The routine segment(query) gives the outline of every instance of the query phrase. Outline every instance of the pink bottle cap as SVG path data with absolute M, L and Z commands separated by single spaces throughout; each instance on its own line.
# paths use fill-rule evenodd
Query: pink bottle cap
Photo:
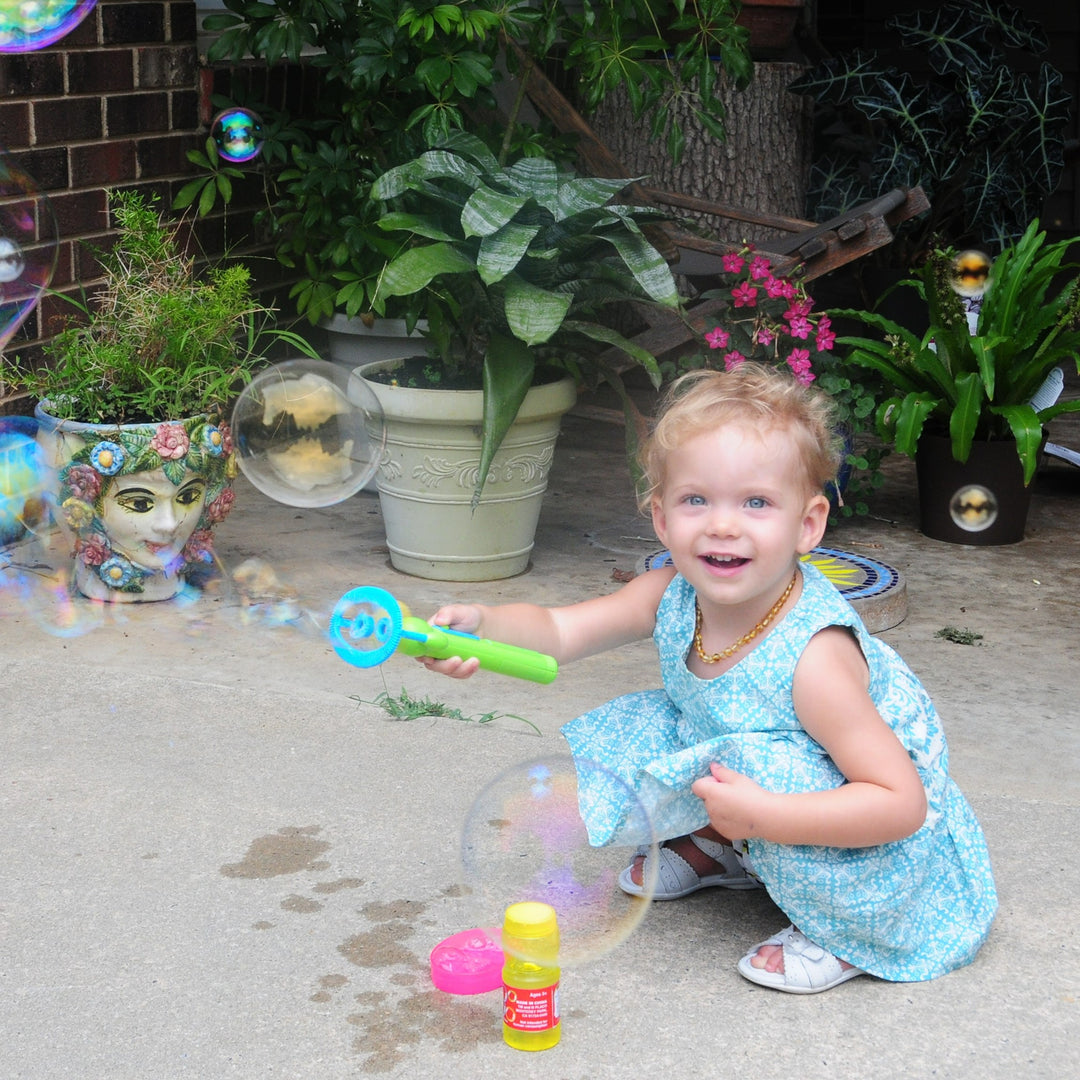
M 483 928 L 458 932 L 439 943 L 432 951 L 430 959 L 432 981 L 437 989 L 453 994 L 468 995 L 483 993 L 502 987 L 503 952 L 499 943 L 502 931 L 498 928 Z

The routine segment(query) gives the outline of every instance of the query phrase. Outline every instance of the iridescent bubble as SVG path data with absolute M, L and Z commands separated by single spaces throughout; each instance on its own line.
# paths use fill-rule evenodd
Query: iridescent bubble
M 0 153 L 0 350 L 4 347 L 32 311 L 51 282 L 57 260 L 57 227 L 51 205 L 46 195 L 37 191 L 35 182 L 6 155 Z
M 211 137 L 216 144 L 219 156 L 225 161 L 235 164 L 241 164 L 253 160 L 261 152 L 263 141 L 262 123 L 258 115 L 247 109 L 237 107 L 225 110 L 217 114 L 211 124 Z
M 43 494 L 40 453 L 36 438 L 36 422 L 29 417 L 14 416 L 0 418 L 0 546 L 8 545 L 22 538 L 29 528 L 36 527 L 47 514 Z
M 55 528 L 43 528 L 38 532 L 31 532 L 11 546 L 0 550 L 0 610 L 35 625 L 50 636 L 68 638 L 83 636 L 110 622 L 127 622 L 121 605 L 111 605 L 83 597 L 75 590 L 71 579 L 70 562 L 58 548 Z
M 386 429 L 382 409 L 373 392 L 352 371 L 324 360 L 296 359 L 269 367 L 255 376 L 238 397 L 232 416 L 232 430 L 240 468 L 255 487 L 275 500 L 292 506 L 317 507 L 338 503 L 358 492 L 374 475 L 385 447 Z
M 578 776 L 594 771 L 623 793 L 628 811 L 627 825 L 653 852 L 646 865 L 657 867 L 655 836 L 647 810 L 634 792 L 600 764 L 550 756 L 526 762 L 504 772 L 481 792 L 470 810 L 463 830 L 462 855 L 466 884 L 470 887 L 480 923 L 496 922 L 511 903 L 527 900 L 549 903 L 557 913 L 560 936 L 560 963 L 565 966 L 597 959 L 627 939 L 647 913 L 656 882 L 646 882 L 645 897 L 633 897 L 620 890 L 617 877 L 633 858 L 633 847 L 591 847 L 581 813 Z M 583 783 L 582 791 L 598 786 Z
M 96 0 L 0 0 L 0 53 L 18 53 L 32 51 L 50 45 L 66 35 L 78 25 L 95 6 Z

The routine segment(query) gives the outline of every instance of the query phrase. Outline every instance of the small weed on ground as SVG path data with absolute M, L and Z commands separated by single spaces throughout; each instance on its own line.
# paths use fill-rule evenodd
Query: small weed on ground
M 528 726 L 538 735 L 542 735 L 540 729 L 530 721 L 515 714 L 506 714 L 494 712 L 485 713 L 475 716 L 466 715 L 459 709 L 431 699 L 414 697 L 404 689 L 396 696 L 384 691 L 373 700 L 364 699 L 355 695 L 351 698 L 361 704 L 373 705 L 382 709 L 395 720 L 411 720 L 423 717 L 440 717 L 482 724 L 505 718 L 516 720 Z
M 948 626 L 936 632 L 935 637 L 963 645 L 975 645 L 983 639 L 983 635 L 972 631 L 966 628 L 962 629 L 954 627 Z

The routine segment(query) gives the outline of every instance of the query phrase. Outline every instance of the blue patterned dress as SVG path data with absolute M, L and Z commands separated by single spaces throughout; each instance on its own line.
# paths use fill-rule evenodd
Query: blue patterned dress
M 581 769 L 579 799 L 592 845 L 639 844 L 651 839 L 635 833 L 635 811 L 644 803 L 658 839 L 680 836 L 709 824 L 703 803 L 689 789 L 693 781 L 708 774 L 713 760 L 750 777 L 769 791 L 798 793 L 838 787 L 846 780 L 821 746 L 802 729 L 792 705 L 792 683 L 796 662 L 813 635 L 827 626 L 851 626 L 870 668 L 870 697 L 909 753 L 927 790 L 928 810 L 925 824 L 911 837 L 882 845 L 858 848 L 779 844 L 755 838 L 748 840 L 749 859 L 774 901 L 807 937 L 863 970 L 891 981 L 927 980 L 970 962 L 987 936 L 998 902 L 985 840 L 974 814 L 949 774 L 946 742 L 933 704 L 913 673 L 887 644 L 870 635 L 851 606 L 814 566 L 802 563 L 803 591 L 796 605 L 744 660 L 711 681 L 690 673 L 685 662 L 694 632 L 695 599 L 692 587 L 677 574 L 660 601 L 655 632 L 665 689 L 625 695 L 566 724 L 562 729 L 576 760 L 597 762 L 606 769 Z M 624 784 L 639 795 L 636 803 Z

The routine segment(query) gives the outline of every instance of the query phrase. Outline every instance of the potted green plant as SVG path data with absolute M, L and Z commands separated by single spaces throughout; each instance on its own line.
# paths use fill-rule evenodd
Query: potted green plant
M 532 523 L 528 540 L 514 543 L 512 560 L 498 560 L 498 577 L 525 568 L 551 456 L 550 447 L 514 451 L 507 434 L 512 424 L 530 414 L 529 394 L 554 401 L 540 410 L 554 416 L 553 444 L 560 414 L 574 404 L 576 383 L 594 385 L 604 377 L 621 386 L 611 352 L 645 368 L 657 385 L 661 376 L 655 358 L 613 329 L 608 312 L 619 302 L 646 301 L 677 309 L 681 302 L 667 262 L 642 233 L 642 225 L 658 218 L 657 212 L 611 201 L 628 182 L 576 176 L 545 158 L 530 157 L 503 167 L 479 138 L 457 132 L 438 147 L 387 171 L 373 184 L 373 196 L 400 206 L 379 219 L 384 232 L 408 239 L 407 247 L 383 266 L 372 305 L 377 314 L 390 298 L 407 298 L 427 318 L 430 352 L 413 371 L 398 365 L 378 373 L 363 369 L 388 418 L 388 453 L 378 478 L 393 563 L 418 573 L 425 559 L 407 560 L 400 549 L 449 536 L 446 524 L 421 529 L 412 516 L 421 494 L 397 490 L 404 482 L 416 480 L 444 507 L 452 501 L 481 539 L 464 539 L 446 562 L 457 563 L 473 547 L 503 538 L 485 515 L 501 513 L 509 500 L 503 487 L 514 474 L 526 481 Z M 431 464 L 437 439 L 422 440 L 419 462 L 405 461 L 405 448 L 396 448 L 394 427 L 399 397 L 411 402 L 421 381 L 437 388 L 435 411 L 443 416 L 450 408 L 443 388 L 465 387 L 478 411 L 463 424 L 475 444 L 468 454 L 459 446 L 451 463 Z M 411 513 L 402 538 L 392 534 L 398 496 Z M 416 451 L 415 416 L 404 419 Z M 454 569 L 443 564 L 428 576 L 444 576 Z
M 45 363 L 29 368 L 15 361 L 0 361 L 1 381 L 37 397 L 38 438 L 46 464 L 56 474 L 51 495 L 55 518 L 74 548 L 74 582 L 90 598 L 120 602 L 171 598 L 182 588 L 189 573 L 212 561 L 211 529 L 231 510 L 236 467 L 230 430 L 223 417 L 226 405 L 264 359 L 264 346 L 276 338 L 312 354 L 301 337 L 270 325 L 274 311 L 253 299 L 248 270 L 239 264 L 210 269 L 202 279 L 196 275 L 194 258 L 184 253 L 178 238 L 179 223 L 165 224 L 156 206 L 134 191 L 114 192 L 109 200 L 118 232 L 115 247 L 99 255 L 106 279 L 100 292 L 79 307 L 78 317 L 45 345 Z
M 889 250 L 907 269 L 932 246 L 985 247 L 996 250 L 1018 239 L 1060 180 L 1071 102 L 1061 73 L 1040 58 L 1049 47 L 1042 29 L 1013 6 L 989 0 L 954 1 L 892 17 L 885 25 L 899 35 L 894 47 L 871 53 L 860 49 L 825 60 L 790 85 L 790 90 L 814 98 L 821 150 L 812 171 L 808 192 L 809 216 L 822 221 L 898 185 L 922 185 L 931 202 L 931 212 L 908 224 Z
M 1034 220 L 1016 243 L 1006 248 L 991 264 L 983 296 L 966 297 L 957 275 L 957 252 L 936 250 L 914 278 L 901 284 L 914 289 L 927 305 L 931 325 L 922 337 L 873 311 L 838 310 L 834 315 L 858 319 L 878 334 L 876 338 L 844 336 L 837 343 L 850 347 L 849 361 L 875 370 L 892 390 L 875 411 L 879 433 L 902 453 L 916 459 L 923 531 L 934 537 L 960 543 L 1009 543 L 1022 539 L 1029 497 L 1047 422 L 1065 412 L 1080 411 L 1080 400 L 1065 400 L 1043 408 L 1035 396 L 1053 370 L 1063 362 L 1080 362 L 1080 281 L 1077 264 L 1063 261 L 1075 239 L 1050 242 Z
M 203 25 L 220 34 L 208 49 L 209 62 L 256 60 L 268 65 L 301 64 L 315 84 L 301 116 L 245 91 L 242 73 L 228 99 L 217 98 L 217 104 L 249 107 L 262 118 L 262 150 L 253 170 L 222 162 L 213 143 L 188 155 L 201 173 L 178 193 L 176 209 L 194 205 L 202 215 L 231 202 L 253 172 L 265 186 L 264 206 L 255 219 L 274 244 L 276 256 L 295 278 L 291 295 L 300 313 L 314 323 L 340 316 L 367 319 L 377 271 L 391 254 L 396 239 L 381 231 L 375 216 L 382 209 L 367 198 L 376 175 L 411 159 L 451 131 L 465 130 L 484 139 L 504 162 L 529 153 L 569 158 L 573 148 L 524 119 L 519 95 L 496 96 L 503 70 L 517 70 L 518 54 L 506 41 L 525 46 L 526 63 L 541 62 L 555 51 L 591 107 L 615 87 L 627 86 L 634 109 L 677 146 L 682 142 L 672 103 L 676 96 L 716 132 L 722 135 L 723 103 L 715 93 L 717 57 L 738 82 L 745 83 L 753 73 L 744 29 L 736 25 L 737 0 L 607 0 L 570 5 L 557 0 L 465 0 L 451 4 L 435 0 L 371 0 L 342 7 L 337 0 L 293 0 L 271 6 L 258 0 L 225 0 L 226 13 L 209 16 Z M 408 315 L 404 305 L 389 304 L 387 319 Z

